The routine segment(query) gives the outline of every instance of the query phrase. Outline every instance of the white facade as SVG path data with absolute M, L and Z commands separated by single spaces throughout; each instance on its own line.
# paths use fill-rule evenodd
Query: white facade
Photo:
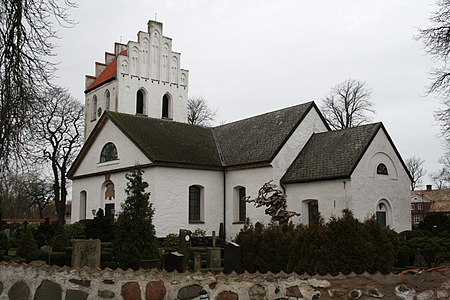
M 148 21 L 148 32 L 138 32 L 138 42 L 129 41 L 127 45 L 116 44 L 114 54 L 105 53 L 105 63 L 96 63 L 96 76 L 86 76 L 85 115 L 85 138 L 86 140 L 103 112 L 107 110 L 132 114 L 140 114 L 156 118 L 165 118 L 185 122 L 187 118 L 188 71 L 180 68 L 181 53 L 172 51 L 172 39 L 163 36 L 162 22 Z

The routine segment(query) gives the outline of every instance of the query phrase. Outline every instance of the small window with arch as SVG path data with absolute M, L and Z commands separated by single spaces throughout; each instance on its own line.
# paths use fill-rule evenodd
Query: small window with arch
M 101 152 L 100 159 L 100 163 L 116 160 L 118 160 L 118 154 L 116 146 L 111 142 L 107 142 L 109 143 L 105 144 Z
M 388 170 L 385 164 L 381 163 L 379 165 L 378 163 L 377 170 L 377 174 L 384 175 L 388 175 Z

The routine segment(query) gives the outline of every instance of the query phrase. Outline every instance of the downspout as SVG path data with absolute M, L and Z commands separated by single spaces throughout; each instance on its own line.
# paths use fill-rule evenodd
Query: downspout
M 226 240 L 226 171 L 224 168 L 223 173 L 223 225 L 224 240 Z

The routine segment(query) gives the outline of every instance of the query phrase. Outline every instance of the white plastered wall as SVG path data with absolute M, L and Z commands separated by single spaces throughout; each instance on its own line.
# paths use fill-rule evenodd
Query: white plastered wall
M 276 184 L 279 185 L 279 181 L 292 163 L 298 155 L 313 133 L 318 133 L 328 131 L 322 119 L 313 107 L 304 118 L 287 141 L 280 150 L 272 162 L 273 170 L 273 179 Z
M 158 236 L 163 237 L 170 233 L 178 233 L 179 229 L 187 229 L 193 232 L 198 228 L 205 230 L 209 236 L 214 230 L 217 236 L 219 233 L 219 226 L 223 219 L 223 176 L 221 171 L 184 169 L 178 168 L 156 167 L 150 169 L 152 175 L 148 180 L 150 186 L 151 196 L 151 201 L 155 210 L 154 222 L 156 230 Z M 190 224 L 188 215 L 189 207 L 189 185 L 202 186 L 202 191 L 201 218 L 203 222 Z
M 217 235 L 219 231 L 219 225 L 223 220 L 223 205 L 222 172 L 217 171 L 199 170 L 159 167 L 149 167 L 144 170 L 143 179 L 148 182 L 149 186 L 146 191 L 151 193 L 150 200 L 155 211 L 153 222 L 158 237 L 164 237 L 170 233 L 178 233 L 179 229 L 187 229 L 193 231 L 198 228 L 206 231 L 209 236 L 215 230 Z M 74 223 L 80 219 L 80 193 L 84 190 L 87 194 L 86 217 L 93 218 L 92 209 L 105 208 L 106 203 L 115 203 L 116 214 L 121 211 L 121 205 L 126 199 L 125 191 L 127 183 L 126 172 L 110 173 L 110 180 L 115 184 L 115 200 L 104 200 L 102 186 L 105 181 L 105 175 L 98 175 L 87 178 L 77 179 L 73 181 L 73 198 L 72 213 Z M 189 189 L 190 185 L 198 185 L 203 187 L 202 219 L 203 223 L 190 224 L 188 218 Z
M 351 201 L 351 182 L 347 180 L 330 180 L 328 181 L 320 181 L 304 183 L 290 184 L 286 184 L 286 192 L 288 196 L 288 210 L 294 211 L 302 214 L 297 218 L 293 218 L 293 221 L 298 221 L 304 224 L 309 224 L 308 211 L 308 202 L 314 200 L 318 200 L 318 206 L 321 217 L 327 222 L 331 216 L 340 216 L 343 209 L 348 208 L 349 204 Z
M 411 229 L 410 181 L 409 177 L 383 130 L 379 130 L 377 134 L 358 165 L 355 169 L 352 175 L 352 188 L 353 200 L 351 204 L 354 215 L 358 218 L 363 219 L 375 214 L 377 210 L 377 205 L 380 200 L 388 201 L 392 209 L 391 215 L 388 212 L 388 225 L 393 229 L 398 232 Z M 388 175 L 377 174 L 377 167 L 379 163 L 384 163 L 388 170 Z
M 327 131 L 326 127 L 316 110 L 312 108 L 292 134 L 288 140 L 283 146 L 272 162 L 272 166 L 270 167 L 228 171 L 226 177 L 226 185 L 227 237 L 232 240 L 243 226 L 242 222 L 238 222 L 238 202 L 234 194 L 235 187 L 241 186 L 246 188 L 246 194 L 253 199 L 257 196 L 259 190 L 266 182 L 273 181 L 278 187 L 278 189 L 283 190 L 279 183 L 281 178 L 292 163 L 313 133 Z M 256 208 L 253 204 L 248 203 L 246 207 L 248 217 L 252 223 L 260 222 L 269 223 L 271 218 L 264 213 L 265 207 Z
M 320 214 L 326 222 L 331 216 L 341 216 L 343 208 L 349 208 L 358 220 L 363 220 L 376 214 L 378 204 L 381 200 L 386 201 L 391 205 L 392 213 L 388 220 L 388 225 L 397 232 L 410 229 L 410 209 L 409 178 L 394 150 L 383 131 L 381 129 L 375 137 L 352 174 L 350 180 L 345 179 L 292 184 L 286 185 L 288 200 L 288 209 L 298 211 L 302 214 L 301 219 L 302 223 L 308 224 L 308 209 L 307 202 L 311 200 L 317 200 Z M 379 163 L 384 163 L 389 171 L 389 175 L 382 175 L 376 174 L 376 169 Z

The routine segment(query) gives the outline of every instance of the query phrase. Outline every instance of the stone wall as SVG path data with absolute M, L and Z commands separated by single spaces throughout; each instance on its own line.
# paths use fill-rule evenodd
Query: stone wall
M 242 274 L 182 273 L 148 270 L 131 271 L 127 270 L 72 269 L 67 267 L 33 266 L 1 263 L 0 268 L 0 299 L 38 299 L 52 300 L 65 299 L 69 300 L 96 299 L 154 300 L 161 299 L 199 299 L 200 293 L 207 292 L 209 298 L 201 299 L 229 300 L 236 299 L 290 299 L 406 299 L 411 300 L 450 299 L 450 268 L 444 268 L 430 272 L 426 270 L 416 274 L 403 275 L 387 274 L 356 274 L 332 276 L 315 276 L 279 273 L 275 274 L 246 273 Z

